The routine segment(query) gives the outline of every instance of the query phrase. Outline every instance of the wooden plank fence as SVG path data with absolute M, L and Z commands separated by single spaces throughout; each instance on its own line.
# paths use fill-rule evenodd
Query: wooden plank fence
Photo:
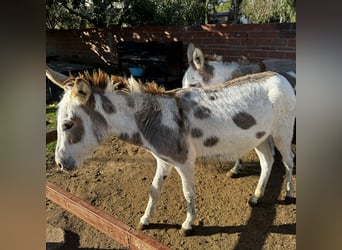
M 171 250 L 170 248 L 151 238 L 139 231 L 127 225 L 103 211 L 93 206 L 70 193 L 64 190 L 60 187 L 46 180 L 46 197 L 60 206 L 89 224 L 98 230 L 104 233 L 121 244 L 123 246 L 133 250 L 137 250 L 141 249 L 148 250 Z M 55 131 L 49 131 L 46 135 L 46 142 L 47 144 L 56 140 L 57 136 L 57 132 Z

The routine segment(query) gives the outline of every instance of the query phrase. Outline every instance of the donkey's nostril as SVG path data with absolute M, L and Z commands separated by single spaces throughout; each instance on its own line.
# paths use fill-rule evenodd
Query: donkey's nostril
M 57 164 L 58 168 L 61 170 L 63 170 L 63 166 L 60 162 L 58 163 Z

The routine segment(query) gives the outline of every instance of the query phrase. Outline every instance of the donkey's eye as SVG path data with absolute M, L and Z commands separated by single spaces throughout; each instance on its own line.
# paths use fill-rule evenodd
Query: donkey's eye
M 74 124 L 72 121 L 67 121 L 69 122 L 65 122 L 62 126 L 63 131 L 64 131 L 68 130 L 72 128 Z

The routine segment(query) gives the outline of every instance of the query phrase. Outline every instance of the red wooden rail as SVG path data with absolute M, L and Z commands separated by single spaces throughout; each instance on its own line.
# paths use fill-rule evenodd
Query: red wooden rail
M 46 181 L 46 197 L 81 219 L 120 243 L 120 244 L 133 250 L 135 249 L 158 250 L 168 250 L 170 249 L 159 242 L 148 237 L 142 233 L 132 228 L 103 211 L 89 204 L 77 197 L 67 192 L 56 185 Z
M 168 247 L 125 224 L 107 213 L 91 205 L 54 184 L 46 180 L 46 197 L 89 224 L 118 242 L 125 247 L 134 250 L 142 249 L 147 250 L 171 250 Z M 54 141 L 53 139 L 56 134 L 52 132 L 47 134 L 47 143 Z

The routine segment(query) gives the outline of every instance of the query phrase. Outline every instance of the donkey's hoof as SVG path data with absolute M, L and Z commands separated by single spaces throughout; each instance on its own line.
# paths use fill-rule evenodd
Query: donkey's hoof
M 226 175 L 228 176 L 226 177 L 232 178 L 236 178 L 240 177 L 239 173 L 235 173 L 230 171 L 228 171 Z
M 147 225 L 140 223 L 139 223 L 137 227 L 138 230 L 144 230 L 148 228 L 148 225 Z
M 288 205 L 291 204 L 296 204 L 296 199 L 297 198 L 293 197 L 286 196 L 284 202 L 284 203 Z
M 189 236 L 193 234 L 193 230 L 191 229 L 185 229 L 181 228 L 180 233 L 180 235 L 184 237 Z
M 248 201 L 248 205 L 251 207 L 256 207 L 254 206 L 258 205 L 258 200 L 255 196 L 251 196 Z

